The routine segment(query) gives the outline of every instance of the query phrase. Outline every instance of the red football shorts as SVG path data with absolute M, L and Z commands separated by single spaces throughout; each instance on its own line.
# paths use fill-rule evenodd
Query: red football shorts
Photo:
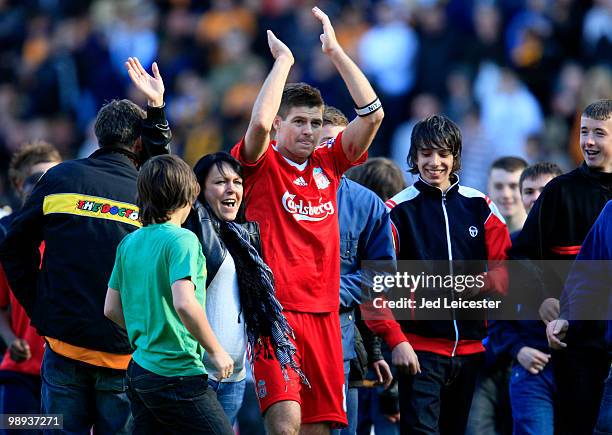
M 285 380 L 283 373 L 274 353 L 271 349 L 262 349 L 253 367 L 256 392 L 262 413 L 275 403 L 282 401 L 297 401 L 301 406 L 302 424 L 319 423 L 328 422 L 334 427 L 342 427 L 347 425 L 346 408 L 344 389 L 344 377 L 341 335 L 338 313 L 303 313 L 291 311 L 283 311 L 295 334 L 294 343 L 297 349 L 296 358 L 312 387 L 300 383 L 299 375 L 290 367 L 287 372 L 289 380 Z

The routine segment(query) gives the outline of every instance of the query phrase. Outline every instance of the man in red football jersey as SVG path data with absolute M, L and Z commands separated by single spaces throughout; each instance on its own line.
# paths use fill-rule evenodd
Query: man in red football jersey
M 271 358 L 272 352 L 262 351 L 254 363 L 254 377 L 261 408 L 264 413 L 268 433 L 297 433 L 300 429 L 306 433 L 328 433 L 330 428 L 347 425 L 343 401 L 343 359 L 338 315 L 340 271 L 339 256 L 339 236 L 336 195 L 341 176 L 349 168 L 367 160 L 367 150 L 383 119 L 381 104 L 367 79 L 337 42 L 330 19 L 316 6 L 311 12 L 323 25 L 322 50 L 333 63 L 344 81 L 355 103 L 358 116 L 336 137 L 319 146 L 323 121 L 322 116 L 324 103 L 318 90 L 304 83 L 285 85 L 294 58 L 289 48 L 268 30 L 268 42 L 275 62 L 256 100 L 245 138 L 233 148 L 232 153 L 244 166 L 247 219 L 260 223 L 264 258 L 274 272 L 277 297 L 285 309 L 284 313 L 294 330 L 297 358 L 311 386 L 301 385 L 299 377 L 293 372 L 283 373 L 278 363 Z M 269 136 L 274 128 L 276 141 Z

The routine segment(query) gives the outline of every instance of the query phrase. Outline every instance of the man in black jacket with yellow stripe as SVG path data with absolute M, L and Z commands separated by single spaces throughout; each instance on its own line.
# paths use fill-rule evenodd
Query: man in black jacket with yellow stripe
M 94 129 L 101 148 L 87 158 L 65 162 L 49 170 L 40 180 L 22 209 L 18 212 L 0 249 L 0 259 L 15 295 L 27 312 L 39 334 L 47 341 L 41 372 L 42 380 L 42 412 L 46 414 L 63 414 L 63 430 L 74 433 L 88 433 L 93 425 L 99 433 L 130 433 L 132 420 L 124 377 L 132 351 L 125 332 L 104 317 L 103 308 L 108 281 L 114 263 L 116 247 L 125 235 L 140 227 L 136 197 L 137 168 L 148 156 L 167 153 L 171 135 L 163 108 L 164 85 L 157 66 L 153 64 L 153 76 L 149 75 L 135 58 L 130 58 L 125 64 L 133 82 L 148 98 L 147 113 L 129 100 L 113 100 L 102 107 L 98 113 Z M 45 247 L 42 262 L 38 251 L 42 241 Z

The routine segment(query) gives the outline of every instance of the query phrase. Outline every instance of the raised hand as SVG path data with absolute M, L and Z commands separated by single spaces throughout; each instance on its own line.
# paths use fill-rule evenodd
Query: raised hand
M 147 97 L 149 106 L 156 107 L 160 107 L 163 105 L 164 85 L 156 61 L 152 65 L 153 77 L 143 68 L 138 59 L 134 57 L 130 57 L 125 64 L 130 77 L 135 86 Z
M 319 36 L 322 44 L 322 50 L 325 54 L 329 55 L 336 51 L 341 50 L 341 47 L 337 41 L 334 29 L 329 18 L 322 10 L 315 6 L 312 10 L 313 15 L 322 23 L 323 33 Z
M 277 38 L 271 30 L 267 30 L 267 36 L 268 42 L 272 56 L 276 59 L 285 56 L 293 65 L 294 59 L 293 55 L 291 51 L 281 40 Z

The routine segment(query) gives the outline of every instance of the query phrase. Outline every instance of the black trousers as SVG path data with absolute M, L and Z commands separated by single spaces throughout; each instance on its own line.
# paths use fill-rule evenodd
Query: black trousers
M 413 375 L 399 374 L 400 417 L 400 431 L 402 435 L 446 434 L 464 434 L 471 405 L 472 398 L 478 373 L 484 362 L 484 354 L 478 354 L 463 356 L 448 357 L 426 352 L 416 352 L 420 362 L 421 374 Z
M 566 349 L 554 353 L 555 365 L 555 380 L 557 387 L 559 402 L 559 424 L 557 433 L 564 435 L 577 435 L 592 434 L 598 417 L 604 386 L 610 367 L 610 360 L 606 351 L 593 349 L 568 346 Z

